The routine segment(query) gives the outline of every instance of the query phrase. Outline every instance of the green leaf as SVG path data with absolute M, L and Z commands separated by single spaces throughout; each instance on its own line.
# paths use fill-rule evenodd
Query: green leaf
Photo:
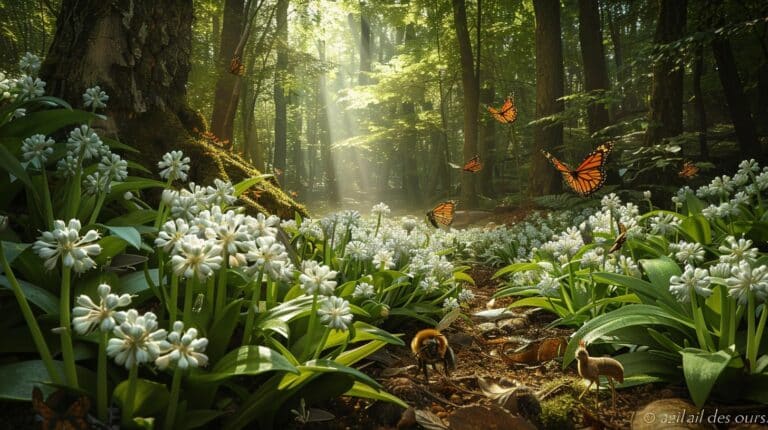
M 283 356 L 277 352 L 264 346 L 248 345 L 236 349 L 228 353 L 218 361 L 210 373 L 192 374 L 189 379 L 192 383 L 208 383 L 223 380 L 235 376 L 252 375 L 256 375 L 268 372 L 277 371 L 288 372 L 294 374 L 299 374 L 299 370 L 295 367 Z
M 454 280 L 468 283 L 472 285 L 475 285 L 475 281 L 473 279 L 469 274 L 462 272 L 454 272 L 453 275 Z
M 157 214 L 157 210 L 134 210 L 126 214 L 111 219 L 106 223 L 113 226 L 137 226 L 149 223 L 155 220 Z
M 138 271 L 132 272 L 120 277 L 119 287 L 115 290 L 121 294 L 130 294 L 133 296 L 139 296 L 132 299 L 132 303 L 136 304 L 144 301 L 153 296 L 153 292 L 147 281 L 147 273 L 146 275 L 142 269 Z M 154 285 L 158 285 L 159 281 L 159 271 L 156 269 L 148 269 L 148 274 Z
M 719 351 L 714 353 L 703 351 L 696 349 L 686 349 L 681 351 L 683 366 L 683 370 L 690 395 L 697 407 L 702 407 L 708 398 L 711 391 L 717 380 L 732 358 L 726 351 Z
M 4 381 L 0 386 L 0 400 L 30 401 L 32 392 L 34 386 L 40 386 L 44 384 L 53 384 L 41 359 L 28 361 L 14 362 L 0 366 L 0 381 Z M 95 386 L 96 378 L 94 373 L 87 369 L 77 366 L 76 370 L 77 372 L 80 388 L 90 392 L 95 392 Z M 54 367 L 59 370 L 60 375 L 64 375 L 63 370 L 63 363 L 59 361 L 54 361 Z
M 47 314 L 54 316 L 59 315 L 59 300 L 57 296 L 42 288 L 17 278 L 18 282 L 23 294 L 27 299 L 30 302 L 38 307 Z M 4 275 L 0 277 L 0 286 L 12 291 L 9 279 Z
M 288 374 L 284 375 L 277 390 L 289 390 L 298 387 L 319 373 L 323 373 L 338 372 L 374 387 L 380 387 L 380 384 L 369 376 L 356 369 L 346 366 L 333 360 L 321 359 L 311 360 L 302 365 L 298 366 L 299 374 Z
M 101 247 L 101 251 L 99 255 L 95 256 L 94 259 L 98 266 L 104 265 L 109 260 L 116 255 L 121 253 L 125 250 L 127 243 L 125 240 L 117 236 L 104 236 L 97 242 Z
M 139 232 L 134 227 L 126 226 L 112 226 L 100 224 L 96 224 L 107 229 L 113 233 L 116 236 L 120 237 L 137 250 L 141 250 L 141 236 Z
M 102 141 L 109 146 L 110 149 L 116 149 L 123 150 L 135 153 L 139 153 L 140 151 L 133 147 L 111 138 L 106 137 L 102 137 Z
M 26 170 L 15 156 L 9 152 L 7 148 L 3 145 L 0 145 L 0 168 L 22 182 L 28 189 L 33 191 L 37 196 L 37 191 L 33 185 L 31 180 Z
M 361 321 L 356 321 L 354 324 L 355 332 L 354 337 L 348 341 L 350 344 L 370 340 L 379 340 L 393 345 L 404 346 L 404 342 L 398 337 L 380 328 Z M 335 330 L 329 336 L 323 349 L 330 348 L 334 346 L 342 344 L 348 335 L 346 332 Z
M 239 197 L 243 193 L 253 186 L 263 181 L 267 178 L 274 176 L 270 174 L 263 174 L 261 175 L 255 176 L 244 180 L 234 185 L 234 196 Z
M 619 274 L 604 272 L 592 274 L 594 281 L 625 287 L 636 294 L 644 304 L 651 305 L 663 305 L 664 308 L 673 310 L 681 316 L 684 315 L 682 306 L 671 294 L 668 289 L 634 277 Z M 668 286 L 668 278 L 666 282 Z
M 680 224 L 679 228 L 682 234 L 687 237 L 690 241 L 697 242 L 706 245 L 712 242 L 711 230 L 709 222 L 703 215 L 700 214 L 691 216 L 683 220 Z
M 209 335 L 209 344 L 207 352 L 212 362 L 215 362 L 223 355 L 231 341 L 235 329 L 237 325 L 238 320 L 243 301 L 243 299 L 238 299 L 229 302 L 224 309 L 222 314 L 218 315 L 211 328 Z
M 32 245 L 32 243 L 24 243 L 8 242 L 2 241 L 2 251 L 4 252 L 6 260 L 10 266 L 19 255 Z
M 536 270 L 540 270 L 541 268 L 537 263 L 527 262 L 522 262 L 520 263 L 514 263 L 503 268 L 496 272 L 491 279 L 495 279 L 499 277 L 503 276 L 507 274 L 525 271 Z
M 396 404 L 404 408 L 409 408 L 408 404 L 399 398 L 382 390 L 375 389 L 370 386 L 358 381 L 355 381 L 352 388 L 345 393 L 345 395 L 349 396 L 372 399 Z
M 225 411 L 221 410 L 200 409 L 198 410 L 187 411 L 183 416 L 183 422 L 181 426 L 182 429 L 192 429 L 202 427 L 225 413 Z
M 664 356 L 648 351 L 637 351 L 619 355 L 614 358 L 622 364 L 625 370 L 624 378 L 624 382 L 617 385 L 621 387 L 627 387 L 646 383 L 650 380 L 670 382 L 675 382 L 679 380 L 681 376 L 679 367 L 679 363 Z
M 170 396 L 167 387 L 163 384 L 148 380 L 139 378 L 136 382 L 136 391 L 134 401 L 134 416 L 145 417 L 159 415 L 167 407 Z M 125 379 L 115 388 L 113 394 L 114 398 L 121 406 L 125 404 L 125 397 L 127 396 L 129 380 Z
M 99 116 L 89 112 L 79 110 L 59 109 L 34 112 L 30 113 L 7 124 L 0 128 L 0 135 L 7 137 L 14 137 L 25 138 L 37 133 L 41 134 L 48 135 L 56 131 L 65 126 L 75 124 L 86 124 Z

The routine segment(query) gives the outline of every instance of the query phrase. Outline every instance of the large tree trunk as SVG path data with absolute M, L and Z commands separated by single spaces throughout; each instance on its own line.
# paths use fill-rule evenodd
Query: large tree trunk
M 707 139 L 707 128 L 706 113 L 701 84 L 701 80 L 704 68 L 703 65 L 703 46 L 698 46 L 695 50 L 694 57 L 692 83 L 692 87 L 698 132 L 700 155 L 701 159 L 706 160 L 709 158 Z
M 536 119 L 546 117 L 562 111 L 564 106 L 562 101 L 558 101 L 564 94 L 564 75 L 560 20 L 560 6 L 558 1 L 544 0 L 533 0 L 536 21 L 535 38 L 536 66 Z M 533 129 L 534 149 L 532 159 L 532 169 L 530 177 L 530 192 L 534 195 L 544 195 L 557 193 L 562 190 L 560 175 L 539 152 L 543 149 L 551 152 L 555 148 L 561 146 L 563 142 L 563 124 L 553 124 L 548 126 L 538 125 Z
M 579 36 L 584 70 L 585 90 L 589 92 L 599 90 L 607 90 L 609 86 L 607 69 L 604 51 L 598 2 L 594 0 L 579 0 Z M 609 118 L 608 111 L 603 104 L 594 103 L 587 107 L 587 120 L 590 133 L 594 133 L 609 125 Z
M 718 72 L 737 138 L 742 156 L 749 157 L 758 157 L 760 150 L 755 128 L 749 106 L 749 102 L 744 92 L 729 40 L 725 37 L 718 35 L 712 40 L 711 44 Z M 717 27 L 722 27 L 725 23 L 722 12 L 717 22 Z M 718 5 L 721 1 L 717 0 L 713 4 Z
M 190 66 L 192 10 L 192 2 L 182 0 L 158 2 L 150 0 L 134 1 L 129 9 L 117 3 L 97 0 L 63 0 L 55 37 L 40 74 L 48 83 L 48 93 L 73 102 L 79 101 L 85 88 L 98 84 L 109 93 L 108 123 L 98 124 L 109 134 L 116 134 L 121 141 L 139 150 L 141 159 L 136 161 L 151 169 L 166 151 L 181 149 L 193 159 L 190 181 L 207 184 L 219 177 L 236 182 L 260 173 L 239 157 L 225 152 L 204 142 L 193 139 L 191 133 L 194 127 L 202 131 L 204 122 L 199 114 L 190 110 L 186 102 L 186 84 Z M 255 201 L 256 195 L 247 193 L 240 197 L 251 208 L 271 211 L 285 217 L 292 217 L 295 211 L 306 213 L 304 208 L 295 204 L 277 188 L 265 183 L 265 192 Z
M 460 52 L 462 75 L 462 85 L 464 97 L 463 107 L 464 141 L 462 152 L 463 160 L 468 160 L 477 154 L 479 96 L 478 80 L 475 71 L 472 49 L 467 24 L 466 7 L 465 0 L 452 0 L 453 7 L 454 23 Z M 474 207 L 477 202 L 475 187 L 475 175 L 461 175 L 461 200 L 464 207 Z
M 232 142 L 233 137 L 234 115 L 228 114 L 232 108 L 233 91 L 239 77 L 230 72 L 230 63 L 236 52 L 244 27 L 244 0 L 226 0 L 224 7 L 224 15 L 219 52 L 217 63 L 218 78 L 216 86 L 211 123 L 211 132 L 220 139 Z M 236 99 L 233 105 L 237 105 Z
M 662 139 L 678 135 L 683 132 L 683 69 L 675 67 L 677 59 L 665 54 L 653 65 L 653 78 L 650 104 L 649 123 L 646 133 L 646 145 L 653 145 L 661 143 Z M 657 45 L 666 44 L 680 39 L 684 36 L 686 27 L 686 0 L 660 0 L 658 20 L 654 41 Z
M 283 184 L 285 175 L 287 148 L 287 99 L 285 93 L 285 86 L 288 64 L 288 38 L 287 15 L 289 0 L 278 0 L 276 8 L 276 20 L 277 56 L 275 70 L 274 95 L 275 116 L 274 133 L 274 153 L 273 164 L 278 182 Z
M 489 197 L 494 196 L 493 181 L 493 172 L 495 157 L 496 127 L 496 122 L 490 115 L 486 115 L 481 119 L 478 134 L 478 153 L 483 164 L 482 170 L 476 174 L 479 176 L 479 187 L 482 195 Z M 480 94 L 480 100 L 484 105 L 494 105 L 495 89 L 492 83 L 490 87 L 481 89 Z

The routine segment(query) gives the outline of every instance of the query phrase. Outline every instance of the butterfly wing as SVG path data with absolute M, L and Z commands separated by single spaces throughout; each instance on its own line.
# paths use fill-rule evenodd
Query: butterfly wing
M 684 179 L 691 179 L 698 175 L 699 171 L 700 171 L 699 167 L 695 165 L 692 161 L 686 160 L 683 165 L 678 175 L 679 176 Z
M 462 170 L 471 173 L 475 173 L 481 170 L 482 168 L 482 163 L 480 162 L 479 155 L 475 155 L 474 157 L 467 162 L 466 162 L 462 168 Z
M 489 105 L 488 110 L 495 119 L 499 122 L 503 124 L 509 124 L 515 121 L 517 117 L 517 110 L 512 100 L 508 97 L 505 102 L 499 110 L 490 106 Z
M 436 206 L 426 214 L 430 222 L 435 228 L 439 228 L 439 224 L 449 226 L 453 221 L 454 215 L 455 213 L 456 201 L 445 201 Z
M 621 248 L 626 241 L 627 237 L 627 230 L 626 226 L 622 223 L 617 221 L 619 232 L 619 234 L 610 249 L 608 253 L 612 253 L 621 249 Z
M 612 150 L 614 145 L 611 141 L 600 145 L 588 155 L 585 158 L 579 166 L 568 175 L 564 175 L 567 184 L 578 194 L 583 197 L 587 197 L 601 188 L 604 184 L 606 180 L 606 175 L 604 167 L 608 155 Z
M 88 422 L 87 418 L 90 407 L 90 400 L 84 396 L 80 396 L 73 404 L 69 406 L 63 418 L 57 422 L 56 427 L 65 430 L 86 430 L 91 428 Z

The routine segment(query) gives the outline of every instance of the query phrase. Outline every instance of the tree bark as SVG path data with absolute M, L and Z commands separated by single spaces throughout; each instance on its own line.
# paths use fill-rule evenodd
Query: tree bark
M 660 144 L 664 138 L 675 136 L 683 132 L 683 69 L 675 67 L 676 58 L 666 54 L 661 56 L 653 65 L 653 78 L 650 103 L 649 124 L 646 133 L 646 145 L 652 145 Z M 686 0 L 660 0 L 659 12 L 656 31 L 654 38 L 654 44 L 659 45 L 667 44 L 680 39 L 684 36 L 686 25 Z
M 536 21 L 535 38 L 536 66 L 536 119 L 552 115 L 562 111 L 564 107 L 563 101 L 558 101 L 564 94 L 564 74 L 560 19 L 560 2 L 547 0 L 533 0 Z M 563 124 L 536 125 L 533 131 L 534 147 L 530 180 L 530 193 L 535 196 L 559 193 L 562 189 L 560 175 L 539 152 L 543 149 L 550 152 L 563 144 Z
M 370 23 L 366 11 L 366 7 L 364 2 L 360 0 L 360 45 L 360 64 L 358 81 L 359 85 L 366 85 L 370 82 L 367 73 L 371 72 L 371 34 Z
M 703 46 L 699 46 L 695 49 L 694 56 L 692 83 L 692 88 L 694 99 L 694 106 L 696 114 L 696 119 L 698 131 L 700 154 L 701 160 L 709 160 L 707 140 L 707 128 L 706 113 L 701 84 L 701 80 L 703 72 Z
M 493 185 L 493 171 L 495 158 L 496 122 L 490 115 L 485 115 L 480 122 L 478 133 L 478 154 L 483 165 L 481 171 L 475 174 L 479 176 L 479 188 L 482 195 L 489 197 L 495 196 Z M 480 94 L 480 101 L 485 105 L 491 105 L 494 103 L 495 89 L 492 83 L 489 87 L 481 89 Z M 467 173 L 461 173 L 466 175 Z
M 729 40 L 721 35 L 716 35 L 711 44 L 720 79 L 741 152 L 743 156 L 752 157 L 757 157 L 761 151 L 757 139 L 755 127 L 750 110 L 749 102 L 745 94 Z M 717 27 L 722 27 L 725 23 L 722 12 L 717 22 Z M 717 0 L 713 3 L 719 6 L 722 2 Z
M 459 46 L 461 65 L 462 85 L 464 96 L 463 112 L 464 136 L 464 142 L 462 152 L 463 160 L 468 160 L 477 154 L 478 120 L 479 100 L 477 77 L 475 73 L 472 49 L 467 24 L 466 7 L 465 0 L 452 0 L 455 29 Z M 477 204 L 477 198 L 475 190 L 475 175 L 461 175 L 461 200 L 464 207 L 471 208 Z
M 579 36 L 584 69 L 585 91 L 590 92 L 596 92 L 609 89 L 609 82 L 604 51 L 598 2 L 594 0 L 579 0 Z M 587 120 L 589 132 L 593 134 L 609 125 L 609 116 L 608 111 L 603 104 L 594 103 L 587 106 Z
M 79 101 L 85 88 L 98 84 L 109 94 L 108 121 L 97 125 L 105 130 L 101 133 L 116 135 L 122 142 L 138 149 L 141 159 L 136 161 L 150 168 L 168 151 L 180 149 L 193 160 L 189 174 L 192 182 L 211 184 L 216 177 L 237 182 L 260 173 L 243 159 L 192 137 L 192 129 L 204 130 L 204 119 L 189 108 L 186 101 L 186 86 L 190 63 L 193 11 L 191 2 L 180 0 L 158 2 L 150 0 L 134 1 L 129 9 L 119 3 L 96 0 L 63 0 L 54 39 L 41 71 L 41 76 L 48 84 L 46 89 L 49 94 L 74 102 Z M 264 184 L 265 191 L 258 197 L 248 191 L 239 198 L 250 208 L 275 213 L 284 217 L 292 217 L 295 212 L 306 214 L 306 210 L 270 184 Z
M 334 160 L 331 153 L 330 128 L 328 113 L 328 101 L 326 97 L 327 86 L 325 73 L 320 73 L 319 78 L 319 89 L 318 93 L 319 109 L 318 115 L 319 119 L 319 131 L 320 151 L 325 173 L 325 187 L 328 198 L 333 203 L 339 203 L 339 197 L 338 188 L 336 180 Z M 320 63 L 325 62 L 325 41 L 320 40 L 316 42 L 319 56 Z
M 274 96 L 275 115 L 274 134 L 274 153 L 273 164 L 277 178 L 279 183 L 284 183 L 286 165 L 287 149 L 287 99 L 285 93 L 285 86 L 286 76 L 288 72 L 288 36 L 287 15 L 289 0 L 278 0 L 276 8 L 276 48 L 277 56 L 275 69 Z
M 234 88 L 239 77 L 230 72 L 230 63 L 237 49 L 244 27 L 244 0 L 226 0 L 224 7 L 224 13 L 219 52 L 217 63 L 218 77 L 215 93 L 211 123 L 211 132 L 220 139 L 232 142 L 233 138 L 233 129 L 234 123 L 228 114 L 231 107 Z

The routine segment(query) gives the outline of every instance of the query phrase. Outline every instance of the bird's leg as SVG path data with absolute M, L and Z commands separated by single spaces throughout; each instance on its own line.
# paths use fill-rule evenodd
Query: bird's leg
M 424 374 L 426 384 L 428 385 L 429 383 L 428 370 L 426 361 L 420 359 L 419 362 L 419 364 Z
M 608 376 L 608 380 L 611 388 L 612 394 L 612 409 L 614 409 L 615 411 L 616 405 L 616 394 L 615 387 L 613 382 L 613 378 L 609 377 Z
M 599 408 L 599 397 L 600 381 L 599 376 L 598 374 L 596 381 L 596 403 L 595 407 L 598 408 Z
M 585 388 L 579 396 L 578 399 L 581 399 L 586 392 L 590 389 L 593 383 L 593 381 L 591 380 L 589 380 L 590 384 Z

